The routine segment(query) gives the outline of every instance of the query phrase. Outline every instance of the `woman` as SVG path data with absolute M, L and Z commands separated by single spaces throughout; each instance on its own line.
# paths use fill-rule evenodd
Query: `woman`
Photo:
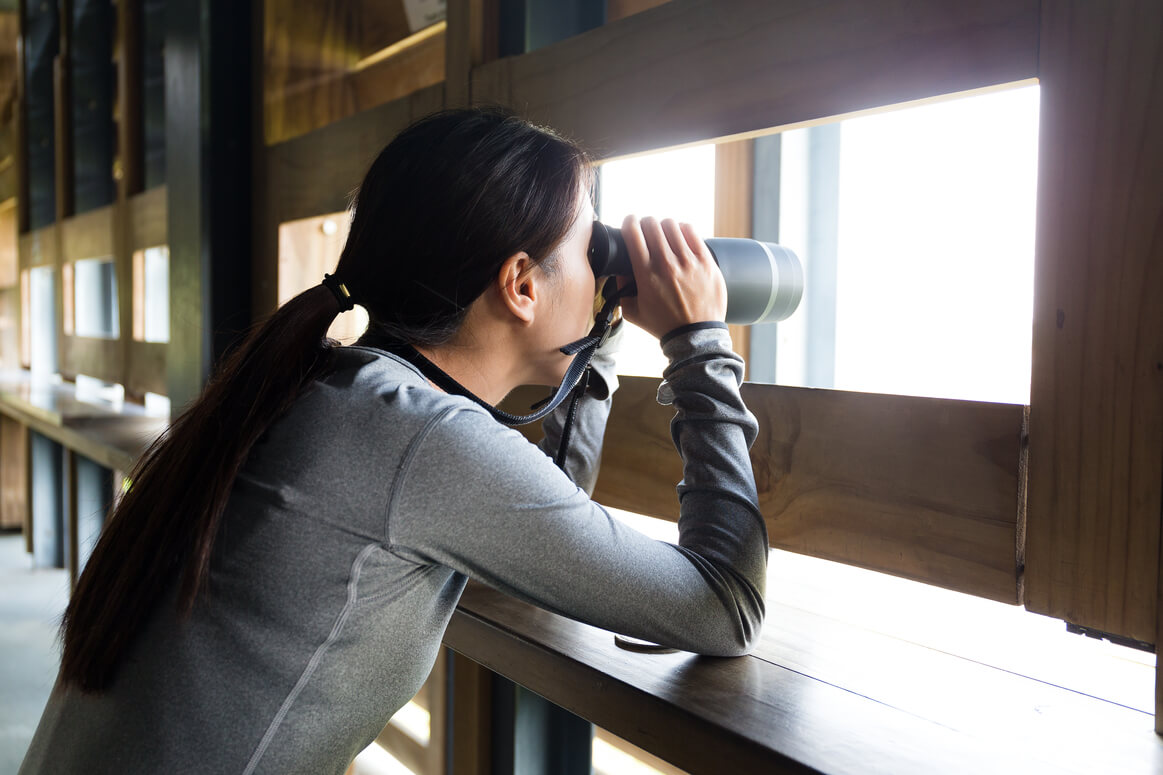
M 615 379 L 607 343 L 594 358 L 563 469 L 487 410 L 519 384 L 559 384 L 572 360 L 560 350 L 591 329 L 596 282 L 586 258 L 593 220 L 590 165 L 581 150 L 551 133 L 494 110 L 437 113 L 404 131 L 375 160 L 358 193 L 350 234 L 334 276 L 288 302 L 241 346 L 198 400 L 143 459 L 79 582 L 65 617 L 62 670 L 21 772 L 143 772 L 340 773 L 423 683 L 436 657 L 445 628 L 468 576 L 554 611 L 621 633 L 707 654 L 745 653 L 762 623 L 767 541 L 747 452 L 757 426 L 738 396 L 742 370 L 722 323 L 727 299 L 722 277 L 705 247 L 688 226 L 627 219 L 624 227 L 638 288 L 622 302 L 625 317 L 660 337 L 671 363 L 658 396 L 678 409 L 672 432 L 684 462 L 679 547 L 651 540 L 617 523 L 589 498 Z M 356 346 L 339 347 L 323 339 L 331 320 L 354 302 L 367 308 L 372 324 Z M 564 405 L 546 419 L 544 450 L 557 450 L 564 424 Z

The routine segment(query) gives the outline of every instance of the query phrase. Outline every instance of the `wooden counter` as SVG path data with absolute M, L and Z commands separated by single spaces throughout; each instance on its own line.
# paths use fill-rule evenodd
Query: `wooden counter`
M 1154 734 L 1152 714 L 799 609 L 769 597 L 767 625 L 752 656 L 735 659 L 705 658 L 686 653 L 641 654 L 619 648 L 610 633 L 551 614 L 480 585 L 470 584 L 444 638 L 446 645 L 640 747 L 690 772 L 839 773 L 995 773 L 1094 772 L 1150 773 L 1163 771 L 1163 742 Z
M 147 414 L 142 407 L 129 403 L 114 403 L 93 399 L 78 399 L 75 386 L 71 383 L 35 378 L 25 371 L 1 371 L 0 376 L 0 412 L 33 430 L 104 466 L 117 471 L 128 472 L 141 454 L 164 429 L 169 419 Z

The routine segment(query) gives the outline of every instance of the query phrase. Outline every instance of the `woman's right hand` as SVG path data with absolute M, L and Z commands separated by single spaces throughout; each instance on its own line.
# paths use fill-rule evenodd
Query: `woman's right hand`
M 727 292 L 722 273 L 709 250 L 690 224 L 665 219 L 660 222 L 649 216 L 640 222 L 632 214 L 624 220 L 622 229 L 637 287 L 637 296 L 624 298 L 621 304 L 625 318 L 659 338 L 679 327 L 693 323 L 724 320 L 727 303 Z

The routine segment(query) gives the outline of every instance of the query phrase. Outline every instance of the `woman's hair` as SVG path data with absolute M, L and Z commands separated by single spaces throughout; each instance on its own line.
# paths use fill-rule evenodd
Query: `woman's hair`
M 423 119 L 402 132 L 375 159 L 356 196 L 350 233 L 334 275 L 369 312 L 369 332 L 414 345 L 440 345 L 456 334 L 468 306 L 495 280 L 504 260 L 523 250 L 537 263 L 550 260 L 580 211 L 581 194 L 593 184 L 588 158 L 576 145 L 499 109 L 448 110 Z M 178 611 L 188 616 L 207 582 L 213 545 L 236 478 L 253 444 L 330 365 L 332 343 L 325 334 L 341 307 L 330 290 L 320 284 L 291 299 L 252 332 L 221 365 L 202 393 L 145 453 L 130 476 L 130 487 L 114 510 L 80 578 L 63 619 L 62 681 L 94 693 L 110 686 L 127 651 L 162 598 L 178 583 Z

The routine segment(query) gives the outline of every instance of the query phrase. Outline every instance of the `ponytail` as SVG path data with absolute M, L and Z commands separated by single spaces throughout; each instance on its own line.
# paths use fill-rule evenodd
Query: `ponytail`
M 136 635 L 142 631 L 163 594 L 179 574 L 178 611 L 188 616 L 206 583 L 213 544 L 236 477 L 252 447 L 272 423 L 286 411 L 309 384 L 328 369 L 332 345 L 325 333 L 339 311 L 347 307 L 333 288 L 343 286 L 330 277 L 328 285 L 315 286 L 287 302 L 249 336 L 226 360 L 201 395 L 144 454 L 130 475 L 130 487 L 113 512 L 81 576 L 63 618 L 62 681 L 91 693 L 109 688 Z

